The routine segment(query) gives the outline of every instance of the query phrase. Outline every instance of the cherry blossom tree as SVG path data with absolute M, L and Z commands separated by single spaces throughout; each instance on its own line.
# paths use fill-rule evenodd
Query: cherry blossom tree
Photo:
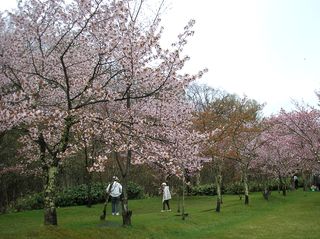
M 156 134 L 152 134 L 153 141 L 147 140 L 145 144 L 141 144 L 141 138 L 139 146 L 140 152 L 134 151 L 134 155 L 139 154 L 135 158 L 135 163 L 144 162 L 155 166 L 163 171 L 168 175 L 174 175 L 182 180 L 182 219 L 184 220 L 186 215 L 184 209 L 184 197 L 185 185 L 190 182 L 186 181 L 187 175 L 198 173 L 202 166 L 203 158 L 201 155 L 201 144 L 203 143 L 205 136 L 197 132 L 192 129 L 193 108 L 183 100 L 180 100 L 174 104 L 172 103 L 160 107 L 162 112 L 156 120 L 156 124 L 152 123 L 152 129 L 148 130 L 149 134 L 146 135 L 147 138 L 151 136 L 150 132 L 156 130 Z M 163 111 L 168 111 L 165 115 L 170 116 L 163 126 L 164 120 L 162 117 Z M 158 125 L 162 125 L 160 129 Z
M 171 116 L 180 117 L 172 113 L 172 108 L 180 107 L 178 98 L 183 94 L 184 90 L 189 83 L 202 75 L 205 71 L 200 71 L 198 75 L 182 75 L 178 73 L 189 58 L 180 56 L 188 37 L 193 35 L 192 27 L 195 21 L 190 21 L 171 49 L 162 49 L 159 42 L 161 36 L 160 19 L 158 13 L 148 25 L 140 20 L 140 15 L 143 8 L 143 1 L 117 0 L 76 0 L 65 3 L 61 0 L 26 0 L 20 2 L 16 10 L 2 16 L 0 24 L 1 42 L 1 85 L 0 118 L 2 131 L 18 126 L 26 129 L 26 135 L 22 139 L 25 145 L 24 151 L 30 160 L 41 162 L 44 175 L 46 179 L 45 188 L 45 203 L 44 224 L 58 225 L 54 200 L 56 188 L 57 173 L 60 166 L 77 149 L 71 139 L 77 130 L 87 128 L 93 130 L 94 134 L 103 136 L 105 151 L 96 159 L 103 161 L 111 152 L 126 153 L 125 167 L 120 167 L 124 183 L 123 218 L 124 225 L 131 225 L 131 213 L 128 206 L 126 187 L 134 150 L 140 151 L 134 155 L 136 163 L 145 158 L 143 148 L 158 145 L 161 134 L 170 133 Z M 157 146 L 159 155 L 165 155 L 164 147 Z M 101 165 L 96 162 L 95 167 Z
M 283 125 L 286 129 L 288 133 L 291 137 L 290 139 L 291 151 L 295 153 L 295 159 L 292 160 L 297 161 L 297 171 L 300 170 L 305 183 L 306 181 L 306 176 L 314 172 L 319 170 L 320 152 L 319 135 L 320 115 L 320 111 L 317 109 L 306 107 L 301 106 L 297 106 L 296 109 L 291 112 L 287 112 L 283 110 L 280 113 L 277 117 L 277 123 Z M 306 183 L 304 185 L 306 188 Z
M 299 162 L 299 158 L 297 156 L 297 150 L 293 146 L 293 140 L 292 136 L 285 126 L 277 123 L 276 117 L 270 117 L 266 122 L 268 125 L 266 130 L 262 133 L 262 137 L 265 143 L 258 149 L 257 156 L 253 163 L 252 168 L 258 168 L 265 173 L 271 177 L 279 180 L 280 189 L 281 189 L 284 196 L 286 196 L 287 187 L 288 183 L 288 179 L 297 171 Z
M 268 128 L 263 134 L 266 142 L 259 151 L 257 161 L 259 161 L 255 167 L 264 168 L 267 172 L 272 174 L 279 179 L 281 190 L 282 188 L 283 195 L 286 195 L 286 187 L 288 183 L 287 181 L 295 174 L 300 174 L 306 183 L 306 176 L 316 172 L 319 170 L 319 166 L 318 162 L 319 158 L 319 110 L 312 108 L 297 106 L 295 110 L 288 112 L 283 110 L 277 115 L 271 117 L 267 120 Z

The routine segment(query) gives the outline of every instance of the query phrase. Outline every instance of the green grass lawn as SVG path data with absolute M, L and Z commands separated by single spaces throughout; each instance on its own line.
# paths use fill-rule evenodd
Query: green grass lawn
M 250 206 L 245 206 L 238 196 L 225 195 L 221 213 L 214 212 L 216 198 L 207 196 L 199 197 L 187 197 L 185 203 L 186 211 L 190 215 L 183 221 L 176 213 L 177 201 L 171 200 L 172 211 L 161 213 L 161 198 L 155 198 L 129 201 L 129 206 L 133 210 L 132 227 L 122 228 L 122 218 L 118 216 L 112 216 L 108 213 L 106 222 L 98 221 L 103 207 L 101 204 L 88 208 L 84 206 L 63 208 L 58 208 L 58 226 L 43 226 L 43 210 L 38 210 L 0 215 L 0 238 L 7 239 L 29 238 L 35 239 L 39 238 L 48 239 L 54 238 L 65 239 L 71 238 L 84 239 L 92 238 L 96 239 L 103 238 L 113 238 L 118 239 L 125 238 L 154 239 L 177 238 L 247 238 L 258 238 L 295 239 L 320 238 L 320 192 L 304 192 L 300 190 L 291 192 L 285 197 L 273 191 L 269 201 L 265 201 L 260 193 L 250 194 Z M 108 212 L 111 210 L 108 204 Z

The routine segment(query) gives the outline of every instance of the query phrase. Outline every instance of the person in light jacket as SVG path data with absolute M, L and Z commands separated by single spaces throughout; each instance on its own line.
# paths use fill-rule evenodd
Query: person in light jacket
M 122 193 L 122 186 L 119 182 L 119 180 L 117 176 L 113 176 L 113 182 L 108 185 L 106 189 L 106 192 L 110 195 L 112 204 L 112 215 L 119 215 L 119 208 L 120 196 Z
M 169 201 L 171 198 L 171 194 L 169 188 L 166 183 L 162 183 L 162 188 L 163 198 L 162 202 L 163 208 L 161 212 L 164 212 L 165 210 L 165 205 L 167 205 L 167 211 L 171 211 L 169 203 Z

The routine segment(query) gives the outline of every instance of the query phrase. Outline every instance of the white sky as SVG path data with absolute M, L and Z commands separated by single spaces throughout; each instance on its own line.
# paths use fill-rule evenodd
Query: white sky
M 208 68 L 209 72 L 202 78 L 201 82 L 240 96 L 246 95 L 250 98 L 267 104 L 264 110 L 265 114 L 277 113 L 281 107 L 287 110 L 293 109 L 292 100 L 309 104 L 315 106 L 318 102 L 314 92 L 320 89 L 320 1 L 315 0 L 185 0 L 166 0 L 166 9 L 162 16 L 162 24 L 165 28 L 163 37 L 163 45 L 175 41 L 177 36 L 190 19 L 196 19 L 195 36 L 190 40 L 184 52 L 191 57 L 185 68 L 188 73 L 195 73 L 202 68 Z M 1 0 L 0 10 L 9 9 L 15 6 L 15 0 Z M 156 2 L 161 0 L 147 0 Z
M 292 100 L 309 104 L 315 106 L 319 103 L 314 91 L 320 89 L 320 1 L 316 0 L 185 0 L 171 0 L 170 6 L 162 20 L 169 37 L 184 27 L 189 18 L 196 19 L 195 36 L 190 41 L 186 51 L 191 58 L 186 68 L 194 72 L 206 66 L 210 70 L 201 81 L 215 88 L 221 88 L 230 93 L 236 93 L 241 96 L 245 95 L 260 102 L 267 104 L 264 110 L 265 114 L 277 113 L 281 107 L 290 111 L 293 107 Z

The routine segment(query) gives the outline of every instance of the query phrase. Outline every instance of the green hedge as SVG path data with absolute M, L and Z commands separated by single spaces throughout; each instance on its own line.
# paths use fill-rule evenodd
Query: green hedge
M 86 205 L 88 202 L 88 190 L 86 185 L 82 184 L 82 185 L 67 189 L 59 193 L 58 194 L 56 198 L 56 205 L 60 207 L 72 206 L 81 205 Z M 92 184 L 91 187 L 91 203 L 94 204 L 103 202 L 105 197 L 105 189 L 107 187 L 103 184 Z
M 216 188 L 215 184 L 207 184 L 203 185 L 193 186 L 191 189 L 191 195 L 216 195 Z M 221 189 L 223 195 L 224 194 L 233 194 L 237 195 L 245 193 L 244 192 L 243 183 L 239 182 L 235 182 L 227 185 L 223 185 Z M 264 189 L 264 184 L 257 182 L 249 182 L 249 190 L 250 192 L 254 192 L 263 191 Z M 277 180 L 273 180 L 268 183 L 269 190 L 277 190 L 278 188 L 278 182 Z
M 193 186 L 191 189 L 191 194 L 194 195 L 214 195 L 218 194 L 216 192 L 216 186 L 212 184 L 207 184 L 203 185 Z
M 80 185 L 75 187 L 69 188 L 57 193 L 56 198 L 56 207 L 63 207 L 80 205 L 84 205 L 88 204 L 88 200 L 87 185 Z M 18 199 L 13 208 L 13 209 L 18 211 L 38 209 L 42 209 L 44 207 L 43 192 L 37 193 Z M 106 185 L 101 183 L 91 184 L 91 204 L 101 203 L 105 201 L 105 193 Z M 140 199 L 144 197 L 144 193 L 143 188 L 139 185 L 130 181 L 128 184 L 128 199 Z
M 244 187 L 242 183 L 240 182 L 234 182 L 236 183 L 232 183 L 225 186 L 225 193 L 228 194 L 234 194 L 238 195 L 240 194 L 244 194 Z

